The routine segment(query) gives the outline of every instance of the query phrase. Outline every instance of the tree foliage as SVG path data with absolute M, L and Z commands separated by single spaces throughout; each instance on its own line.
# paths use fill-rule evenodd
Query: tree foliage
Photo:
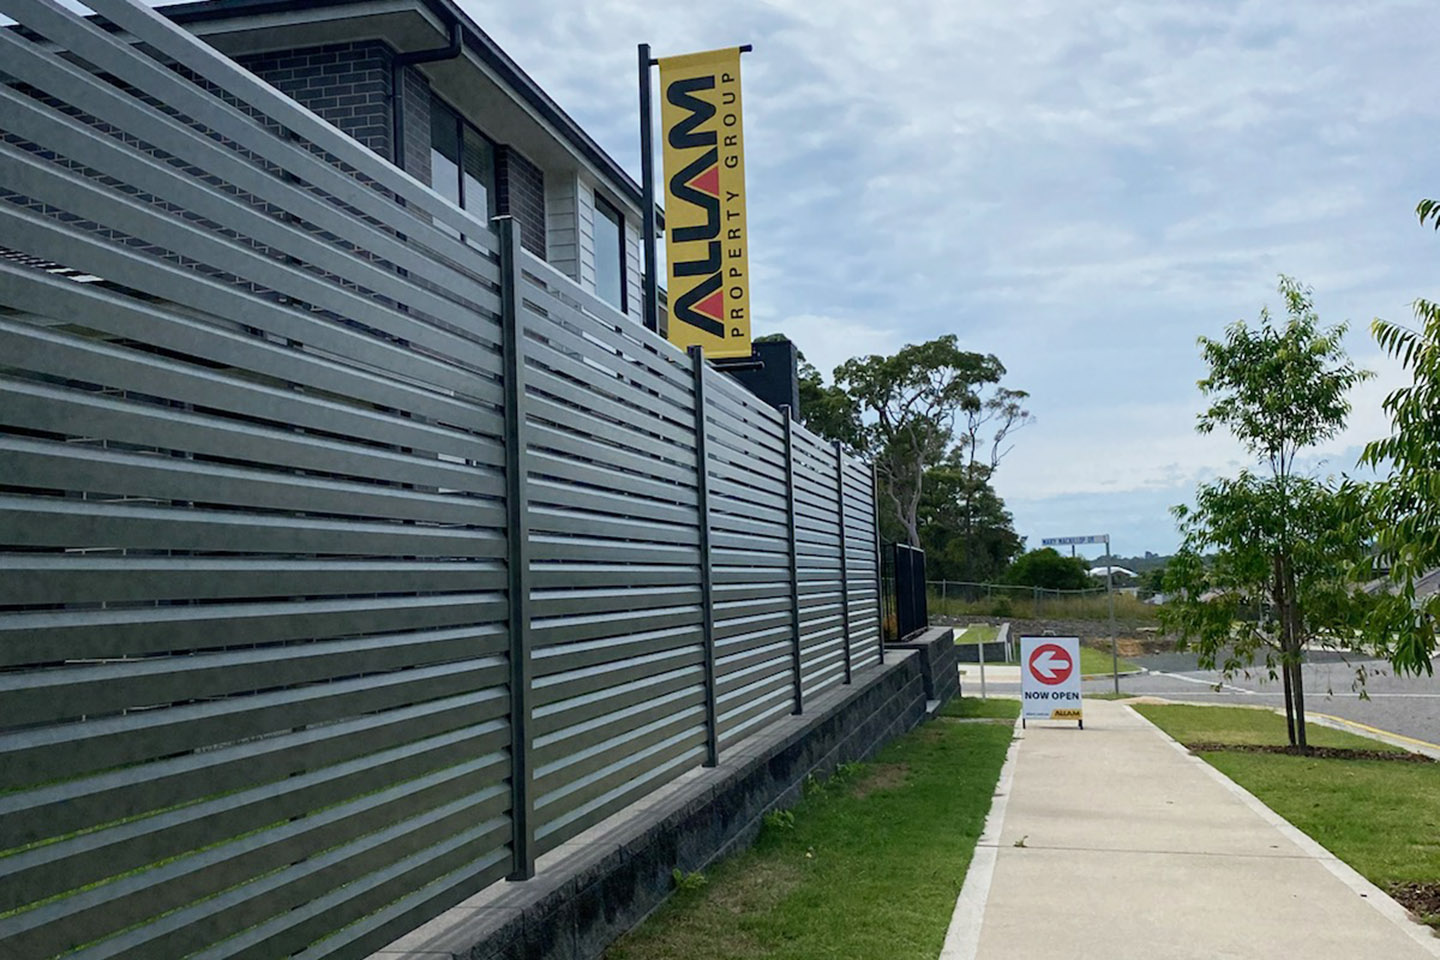
M 1349 568 L 1364 555 L 1364 545 L 1345 527 L 1352 510 L 1345 495 L 1333 486 L 1305 476 L 1282 479 L 1243 471 L 1239 476 L 1203 484 L 1197 489 L 1194 508 L 1174 507 L 1182 538 L 1182 547 L 1167 563 L 1162 585 L 1174 597 L 1161 611 L 1162 621 L 1197 650 L 1202 667 L 1221 670 L 1227 678 L 1258 663 L 1274 679 L 1286 669 L 1293 639 L 1301 645 L 1321 637 L 1342 641 L 1354 636 L 1364 619 L 1365 595 L 1348 577 Z M 1275 599 L 1294 589 L 1289 606 Z M 1294 573 L 1293 585 L 1282 576 L 1287 569 Z M 1286 619 L 1290 609 L 1296 611 L 1293 622 Z
M 1003 582 L 1055 590 L 1075 590 L 1093 587 L 1094 583 L 1089 576 L 1087 562 L 1080 558 L 1064 556 L 1053 548 L 1046 547 L 1025 553 L 1017 558 L 1005 572 Z
M 1341 627 L 1351 618 L 1345 572 L 1359 547 L 1353 538 L 1338 535 L 1344 499 L 1333 490 L 1294 471 L 1298 453 L 1339 433 L 1349 412 L 1348 391 L 1371 374 L 1355 368 L 1342 349 L 1344 325 L 1321 330 L 1309 289 L 1282 275 L 1279 286 L 1288 318 L 1281 325 L 1264 308 L 1255 328 L 1240 320 L 1227 328 L 1224 340 L 1198 339 L 1211 373 L 1197 384 L 1212 403 L 1197 419 L 1201 434 L 1225 426 L 1268 470 L 1263 478 L 1249 474 L 1200 486 L 1194 510 L 1175 509 L 1184 543 L 1167 567 L 1166 590 L 1178 595 L 1161 616 L 1212 665 L 1219 662 L 1227 677 L 1263 653 L 1265 666 L 1283 678 L 1291 743 L 1306 750 L 1303 677 L 1300 668 L 1304 643 L 1325 631 Z M 1344 640 L 1353 634 L 1346 629 L 1334 635 Z M 1215 552 L 1209 564 L 1200 558 Z
M 1402 672 L 1433 674 L 1432 658 L 1436 651 L 1436 622 L 1440 615 L 1440 596 L 1417 598 L 1414 584 L 1420 576 L 1440 566 L 1440 304 L 1422 298 L 1413 304 L 1416 328 L 1376 319 L 1371 330 L 1380 347 L 1401 363 L 1411 376 L 1411 385 L 1391 391 L 1382 404 L 1392 423 L 1390 436 L 1367 444 L 1360 462 L 1376 468 L 1389 464 L 1389 478 L 1371 486 L 1365 510 L 1373 525 L 1376 562 L 1388 568 L 1395 591 L 1380 598 L 1366 628 L 1371 635 L 1384 639 L 1393 667 Z M 1440 201 L 1423 200 L 1416 210 L 1421 223 L 1440 229 Z
M 966 462 L 957 448 L 950 458 L 926 472 L 922 497 L 918 513 L 922 545 L 927 557 L 927 576 L 933 579 L 988 581 L 996 578 L 1023 549 L 1023 542 L 1014 529 L 1011 515 L 989 482 L 991 468 Z
M 849 360 L 835 369 L 835 384 L 873 417 L 861 425 L 861 449 L 874 459 L 884 493 L 909 545 L 920 547 L 919 514 L 926 473 L 946 459 L 953 447 L 957 417 L 964 411 L 984 406 L 980 392 L 984 386 L 998 383 L 1006 370 L 996 357 L 960 349 L 955 335 L 946 335 L 924 343 L 905 345 L 892 356 L 873 355 Z

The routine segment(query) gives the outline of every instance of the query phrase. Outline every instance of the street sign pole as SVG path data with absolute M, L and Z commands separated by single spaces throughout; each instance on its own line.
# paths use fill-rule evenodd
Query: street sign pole
M 1114 555 L 1112 551 L 1108 534 L 1105 540 L 1107 562 L 1106 566 L 1107 598 L 1109 609 L 1109 613 L 1112 654 L 1112 671 L 1115 695 L 1120 693 L 1118 666 L 1118 648 L 1116 636 L 1116 627 L 1113 588 Z
M 1042 546 L 1071 546 L 1073 558 L 1075 544 L 1085 544 L 1104 543 L 1106 562 L 1106 581 L 1112 655 L 1112 672 L 1115 694 L 1119 695 L 1118 646 L 1114 604 L 1113 581 L 1114 558 L 1109 533 L 1104 534 L 1047 538 L 1041 539 Z

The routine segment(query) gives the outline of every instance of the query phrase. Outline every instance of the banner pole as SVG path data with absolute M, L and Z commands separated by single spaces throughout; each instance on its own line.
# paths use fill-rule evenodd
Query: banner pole
M 652 139 L 651 68 L 655 60 L 651 59 L 649 43 L 640 43 L 637 50 L 639 88 L 641 168 L 642 176 L 642 225 L 645 266 L 643 302 L 643 325 L 650 330 L 659 334 L 658 313 L 658 290 L 657 267 L 653 144 Z

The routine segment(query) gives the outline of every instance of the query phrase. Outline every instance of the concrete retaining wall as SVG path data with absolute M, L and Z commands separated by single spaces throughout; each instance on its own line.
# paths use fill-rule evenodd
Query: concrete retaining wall
M 372 960 L 438 960 L 448 957 L 470 960 L 590 960 L 659 905 L 674 890 L 673 871 L 695 872 L 754 841 L 766 812 L 795 804 L 809 775 L 826 776 L 839 764 L 868 758 L 886 743 L 919 724 L 926 716 L 927 701 L 947 700 L 958 691 L 957 667 L 949 629 L 929 631 L 919 642 L 887 648 L 884 663 L 855 672 L 851 686 L 834 686 L 806 703 L 804 715 L 788 717 L 725 753 L 718 767 L 696 769 L 540 859 L 533 880 L 498 883 L 373 955 Z

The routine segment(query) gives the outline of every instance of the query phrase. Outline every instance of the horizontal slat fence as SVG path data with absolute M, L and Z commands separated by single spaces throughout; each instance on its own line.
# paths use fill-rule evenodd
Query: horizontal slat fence
M 22 957 L 360 958 L 504 876 L 529 877 L 535 858 L 880 659 L 873 477 L 868 468 L 814 437 L 722 374 L 641 329 L 520 248 L 516 226 L 480 223 L 144 6 L 125 0 L 93 0 L 90 20 L 46 0 L 3 0 L 0 8 L 25 28 L 0 28 L 0 725 L 0 955 Z

